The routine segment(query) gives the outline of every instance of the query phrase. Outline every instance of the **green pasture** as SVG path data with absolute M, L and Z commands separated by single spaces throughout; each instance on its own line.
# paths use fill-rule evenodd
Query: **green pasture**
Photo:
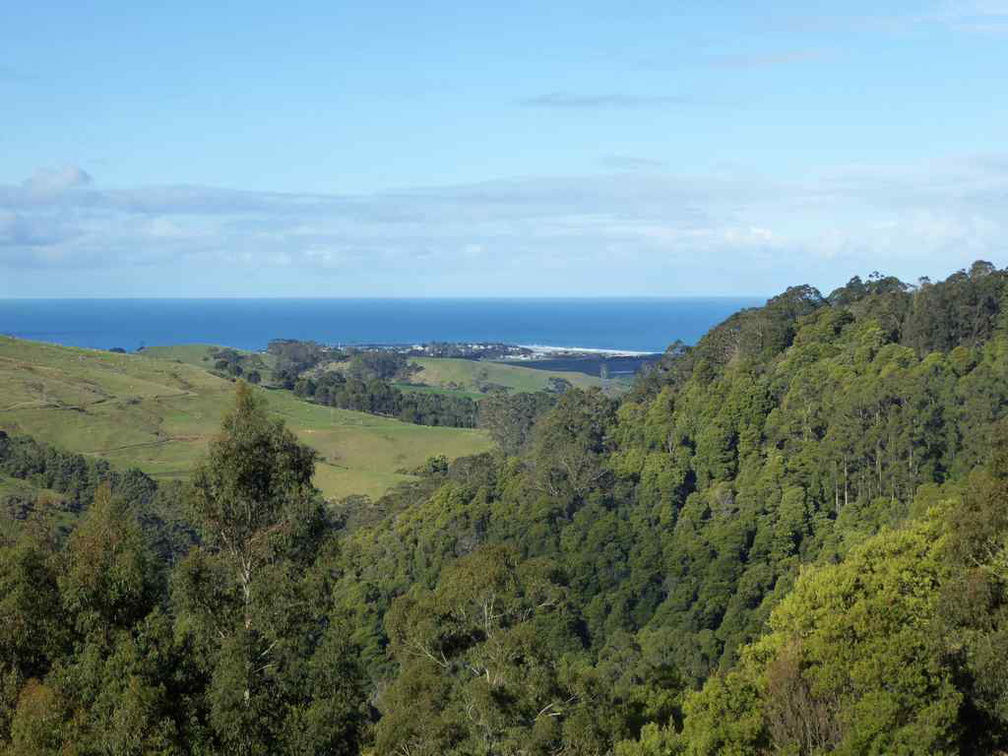
M 135 466 L 158 478 L 185 478 L 207 446 L 232 398 L 234 385 L 205 371 L 199 351 L 210 347 L 191 345 L 170 348 L 174 356 L 114 353 L 57 346 L 0 337 L 0 429 L 25 433 L 68 450 L 103 457 L 120 467 Z M 327 408 L 301 401 L 288 392 L 256 389 L 263 393 L 271 411 L 321 454 L 315 481 L 329 499 L 356 493 L 377 496 L 408 477 L 397 471 L 418 466 L 430 455 L 444 455 L 451 458 L 488 450 L 493 444 L 483 431 L 419 426 L 357 412 Z
M 551 378 L 560 378 L 579 388 L 602 387 L 605 382 L 600 378 L 575 372 L 567 372 L 539 370 L 518 365 L 450 358 L 414 358 L 410 361 L 417 363 L 422 369 L 411 378 L 412 382 L 440 388 L 456 388 L 469 392 L 478 391 L 479 385 L 494 384 L 507 387 L 516 392 L 533 392 L 546 389 Z

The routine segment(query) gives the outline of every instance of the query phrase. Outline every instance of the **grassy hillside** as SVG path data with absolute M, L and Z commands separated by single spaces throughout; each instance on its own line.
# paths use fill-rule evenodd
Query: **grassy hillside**
M 16 478 L 0 475 L 0 499 L 13 495 L 26 496 L 35 498 L 40 491 L 29 482 Z
M 568 372 L 537 370 L 521 366 L 491 362 L 443 358 L 415 358 L 411 361 L 421 366 L 422 370 L 413 377 L 414 382 L 436 387 L 456 387 L 475 392 L 480 384 L 489 383 L 506 386 L 517 392 L 532 392 L 546 389 L 550 378 L 563 379 L 578 387 L 585 388 L 605 385 L 602 379 L 575 372 Z
M 201 359 L 196 347 L 177 347 L 171 360 L 62 347 L 0 337 L 0 429 L 23 432 L 68 450 L 105 457 L 118 466 L 135 466 L 159 478 L 185 477 L 211 437 L 218 429 L 221 415 L 232 399 L 233 385 L 182 358 Z M 357 492 L 375 496 L 406 478 L 395 470 L 417 466 L 430 455 L 443 454 L 451 458 L 488 449 L 492 442 L 482 432 L 448 428 L 427 428 L 355 412 L 331 409 L 302 402 L 285 391 L 266 391 L 269 407 L 322 456 L 315 480 L 327 497 L 334 498 Z
M 546 389 L 550 378 L 562 378 L 581 388 L 606 385 L 600 378 L 573 371 L 543 370 L 530 368 L 523 365 L 447 358 L 411 358 L 410 362 L 421 365 L 422 370 L 411 378 L 411 385 L 399 384 L 400 389 L 469 396 L 478 399 L 485 395 L 479 391 L 479 386 L 490 383 L 505 386 L 516 392 L 532 392 Z M 145 347 L 143 356 L 187 364 L 209 370 L 213 368 L 214 360 L 209 353 L 215 346 L 208 344 L 184 344 L 180 345 Z M 309 373 L 315 374 L 330 370 L 346 370 L 349 362 L 333 362 L 318 366 Z M 268 353 L 258 353 L 268 369 L 275 365 L 275 356 Z M 615 380 L 607 383 L 617 388 L 622 388 L 622 384 Z
M 178 345 L 145 347 L 142 352 L 143 356 L 154 358 L 170 360 L 200 367 L 206 369 L 211 369 L 214 364 L 214 358 L 210 356 L 210 351 L 221 347 L 210 344 L 180 344 Z M 275 356 L 265 352 L 256 353 L 245 350 L 234 350 L 246 355 L 257 354 L 267 367 L 271 369 L 275 361 Z

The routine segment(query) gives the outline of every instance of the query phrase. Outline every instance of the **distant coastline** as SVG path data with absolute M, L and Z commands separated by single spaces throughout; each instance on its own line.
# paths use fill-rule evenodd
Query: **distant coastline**
M 427 343 L 432 341 L 524 344 L 571 353 L 638 356 L 663 352 L 674 339 L 692 344 L 714 325 L 740 309 L 762 303 L 756 298 L 677 299 L 479 300 L 440 299 L 414 300 L 229 299 L 185 300 L 148 299 L 122 300 L 0 300 L 0 334 L 73 346 L 134 351 L 143 346 L 202 343 L 259 351 L 277 337 L 346 345 Z M 575 347 L 545 346 L 566 344 L 585 345 Z
M 567 347 L 532 344 L 520 344 L 516 345 L 530 350 L 537 354 L 546 355 L 579 354 L 618 357 L 642 357 L 660 353 L 655 351 L 638 351 L 589 347 Z

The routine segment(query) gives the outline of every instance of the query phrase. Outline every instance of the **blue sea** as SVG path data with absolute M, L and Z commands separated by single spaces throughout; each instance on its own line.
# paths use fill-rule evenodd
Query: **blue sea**
M 513 344 L 660 352 L 677 339 L 693 344 L 711 327 L 741 308 L 763 303 L 755 298 L 681 298 L 673 299 L 120 299 L 0 299 L 0 334 L 66 345 L 104 349 L 119 347 L 132 351 L 140 347 L 188 343 L 208 343 L 252 350 L 264 349 L 272 338 L 313 340 L 329 344 L 403 344 L 435 341 L 500 342 Z

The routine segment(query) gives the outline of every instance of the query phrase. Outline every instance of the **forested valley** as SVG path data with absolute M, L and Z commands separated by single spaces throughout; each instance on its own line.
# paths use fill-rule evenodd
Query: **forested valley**
M 219 435 L 187 483 L 162 483 L 14 435 L 0 437 L 0 473 L 61 493 L 59 506 L 9 499 L 0 562 L 0 754 L 372 754 L 410 756 L 656 756 L 668 754 L 984 754 L 1008 750 L 1008 272 L 979 261 L 942 282 L 909 284 L 873 273 L 825 296 L 810 286 L 795 287 L 716 326 L 692 348 L 677 344 L 621 398 L 570 387 L 557 397 L 502 397 L 492 408 L 497 452 L 425 464 L 420 479 L 374 501 L 325 502 L 311 484 L 315 453 L 263 410 L 270 394 L 241 382 Z

